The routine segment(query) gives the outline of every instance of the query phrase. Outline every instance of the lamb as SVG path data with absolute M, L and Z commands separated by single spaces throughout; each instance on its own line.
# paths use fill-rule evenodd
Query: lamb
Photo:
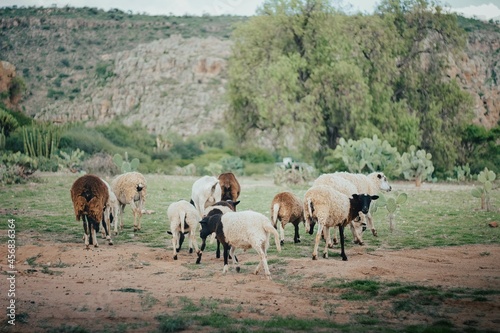
M 114 227 L 114 232 L 116 236 L 118 233 L 118 226 L 117 222 L 119 217 L 120 206 L 115 194 L 112 190 L 110 185 L 105 180 L 101 178 L 108 190 L 109 197 L 106 205 L 106 209 L 104 211 L 104 221 L 110 230 L 111 221 L 115 220 Z M 103 238 L 105 235 L 103 232 Z M 108 237 L 110 236 L 105 236 Z
M 380 190 L 385 191 L 391 191 L 392 188 L 388 182 L 387 177 L 381 172 L 374 172 L 367 175 L 359 174 L 354 174 L 346 172 L 337 172 L 333 174 L 343 177 L 352 183 L 357 189 L 357 193 L 365 193 L 370 195 L 374 195 L 379 194 Z M 369 210 L 368 213 L 363 215 L 366 217 L 367 225 L 371 230 L 373 235 L 377 237 L 377 232 L 375 228 L 373 223 L 373 219 Z
M 221 201 L 221 188 L 219 184 L 219 180 L 217 178 L 210 176 L 204 176 L 193 183 L 192 187 L 191 202 L 196 208 L 201 216 L 204 216 L 204 212 L 205 208 L 217 202 Z
M 266 256 L 269 243 L 270 234 L 274 235 L 275 242 L 277 250 L 281 251 L 279 240 L 279 235 L 267 217 L 260 213 L 248 210 L 239 212 L 228 212 L 224 214 L 218 214 L 204 217 L 200 222 L 201 227 L 200 236 L 204 240 L 215 231 L 217 239 L 222 243 L 224 250 L 224 264 L 223 273 L 225 274 L 228 269 L 228 256 L 231 255 L 233 263 L 237 265 L 236 272 L 240 271 L 239 263 L 235 255 L 235 250 L 239 248 L 246 250 L 252 248 L 259 254 L 261 259 L 254 273 L 258 274 L 261 268 L 264 268 L 265 275 L 269 280 L 271 277 L 267 262 Z M 204 244 L 202 244 L 201 252 L 204 250 Z
M 355 185 L 346 179 L 342 177 L 337 174 L 324 174 L 320 176 L 313 182 L 313 186 L 325 185 L 342 193 L 349 197 L 353 194 L 359 193 Z M 366 224 L 362 223 L 354 223 L 353 224 L 351 220 L 349 224 L 354 239 L 354 243 L 362 245 L 364 244 L 361 235 L 365 228 L 366 228 Z M 334 232 L 333 244 L 339 244 L 336 236 L 336 226 Z
M 341 256 L 343 261 L 347 260 L 344 247 L 344 227 L 351 221 L 359 221 L 359 212 L 367 213 L 372 200 L 378 199 L 378 196 L 372 196 L 365 194 L 353 194 L 351 198 L 325 185 L 321 185 L 310 188 L 306 193 L 304 200 L 304 211 L 305 227 L 307 232 L 312 235 L 315 223 L 318 222 L 318 230 L 315 238 L 315 242 L 312 259 L 317 261 L 317 253 L 319 244 L 323 230 L 325 235 L 329 235 L 329 228 L 337 226 L 339 227 L 341 250 Z M 331 247 L 329 237 L 324 238 L 328 238 L 323 253 L 324 258 L 328 258 L 328 247 Z
M 85 245 L 87 250 L 89 249 L 89 245 L 92 244 L 96 247 L 98 247 L 97 239 L 96 235 L 103 220 L 103 215 L 109 196 L 107 188 L 103 181 L 99 177 L 88 174 L 77 179 L 73 184 L 70 191 L 76 218 L 77 221 L 83 220 L 84 236 L 83 236 Z M 105 231 L 107 236 L 109 235 L 109 230 L 104 222 Z M 110 245 L 112 244 L 111 239 L 110 239 Z
M 226 201 L 222 201 L 218 202 L 213 205 L 206 208 L 204 214 L 204 216 L 211 216 L 217 214 L 223 214 L 232 211 L 236 211 L 236 206 L 241 202 L 239 201 L 233 202 L 232 200 L 228 200 Z M 218 239 L 217 241 L 216 258 L 220 258 L 220 242 Z M 205 240 L 203 240 L 203 244 L 205 244 Z
M 218 178 L 221 189 L 221 200 L 230 200 L 236 202 L 240 194 L 241 188 L 239 183 L 236 178 L 234 174 L 230 172 L 226 173 L 222 173 Z
M 183 242 L 185 233 L 189 233 L 190 245 L 190 253 L 192 253 L 192 244 L 198 255 L 199 251 L 196 238 L 196 229 L 200 220 L 200 215 L 194 206 L 186 200 L 180 200 L 169 205 L 167 211 L 167 215 L 170 222 L 170 231 L 166 231 L 172 235 L 173 254 L 173 259 L 177 261 L 177 255 Z
M 279 244 L 284 245 L 284 228 L 287 223 L 290 222 L 294 225 L 295 229 L 294 238 L 294 243 L 300 243 L 299 224 L 303 219 L 303 204 L 302 200 L 292 193 L 287 191 L 276 194 L 274 197 L 271 204 L 271 219 L 273 226 L 279 228 L 281 242 Z M 277 225 L 278 219 L 280 222 L 278 226 Z
M 127 172 L 116 177 L 112 182 L 111 186 L 119 202 L 121 208 L 119 217 L 120 225 L 120 229 L 123 229 L 123 213 L 126 205 L 129 204 L 132 209 L 134 217 L 134 232 L 141 229 L 141 221 L 142 213 L 145 203 L 147 193 L 146 192 L 147 187 L 145 178 L 140 172 Z

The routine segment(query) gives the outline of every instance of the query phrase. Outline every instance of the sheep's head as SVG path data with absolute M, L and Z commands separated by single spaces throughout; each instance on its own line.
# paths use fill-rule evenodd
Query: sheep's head
M 373 178 L 376 183 L 377 183 L 380 190 L 387 191 L 387 192 L 392 190 L 392 188 L 389 183 L 386 176 L 381 172 L 377 172 L 372 174 L 374 178 Z
M 376 200 L 380 197 L 376 195 L 371 196 L 367 194 L 353 194 L 350 199 L 350 210 L 349 215 L 350 215 L 348 220 L 353 221 L 359 221 L 359 213 L 368 214 L 370 206 L 372 200 Z

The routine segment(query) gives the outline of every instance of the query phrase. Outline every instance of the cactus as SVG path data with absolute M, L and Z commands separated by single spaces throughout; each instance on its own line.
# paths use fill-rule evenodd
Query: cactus
M 57 148 L 58 148 L 63 127 L 47 124 L 36 125 L 22 128 L 23 136 L 24 150 L 27 155 L 34 158 L 39 157 L 45 157 L 50 159 Z
M 140 163 L 139 159 L 135 158 L 130 161 L 129 163 L 128 158 L 128 154 L 129 153 L 125 152 L 125 158 L 124 158 L 119 154 L 115 154 L 113 157 L 113 161 L 117 167 L 121 170 L 122 173 L 124 173 L 137 170 Z
M 388 211 L 387 215 L 391 233 L 394 229 L 396 212 L 399 207 L 406 202 L 408 197 L 406 193 L 399 193 L 389 197 L 384 196 L 383 194 L 379 194 L 379 199 L 375 201 L 371 212 L 375 213 L 379 208 L 386 207 L 387 211 Z
M 490 193 L 493 187 L 493 182 L 496 178 L 496 173 L 486 168 L 479 173 L 477 177 L 478 181 L 482 184 L 482 187 L 478 187 L 474 188 L 471 192 L 472 196 L 481 199 L 481 210 L 491 211 L 490 198 Z
M 455 165 L 454 170 L 457 176 L 457 180 L 461 182 L 468 180 L 471 176 L 471 170 L 469 164 L 467 163 L 466 165 L 460 166 L 456 166 Z
M 400 156 L 396 148 L 391 146 L 386 140 L 382 141 L 375 134 L 372 138 L 365 138 L 355 141 L 350 139 L 347 141 L 341 137 L 340 141 L 334 152 L 334 157 L 342 159 L 344 163 L 348 168 L 350 172 L 357 173 L 361 173 L 365 171 L 372 172 L 382 170 L 389 175 L 399 175 L 399 170 L 398 172 Z
M 432 155 L 424 150 L 416 150 L 416 146 L 411 145 L 408 152 L 403 153 L 401 160 L 402 165 L 401 165 L 404 178 L 408 180 L 414 180 L 417 187 L 421 185 L 422 180 L 430 178 L 434 170 L 434 167 L 432 161 Z

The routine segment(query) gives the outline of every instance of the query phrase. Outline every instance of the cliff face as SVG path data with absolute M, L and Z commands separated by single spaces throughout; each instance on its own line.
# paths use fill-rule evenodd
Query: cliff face
M 150 132 L 159 134 L 174 131 L 182 135 L 187 136 L 210 130 L 220 125 L 227 104 L 224 100 L 227 60 L 230 50 L 230 42 L 210 37 L 206 39 L 194 38 L 185 39 L 179 36 L 173 36 L 169 38 L 141 45 L 131 50 L 101 56 L 102 60 L 111 63 L 113 75 L 104 82 L 96 80 L 83 91 L 80 97 L 71 102 L 61 101 L 45 106 L 35 117 L 39 119 L 61 122 L 74 121 L 88 121 L 92 124 L 104 123 L 118 117 L 126 124 L 141 122 Z
M 462 55 L 451 60 L 451 66 L 448 73 L 451 78 L 456 78 L 461 84 L 463 89 L 470 93 L 474 100 L 474 123 L 490 128 L 496 125 L 500 119 L 500 33 L 492 33 L 474 32 L 469 35 L 468 44 L 465 51 Z

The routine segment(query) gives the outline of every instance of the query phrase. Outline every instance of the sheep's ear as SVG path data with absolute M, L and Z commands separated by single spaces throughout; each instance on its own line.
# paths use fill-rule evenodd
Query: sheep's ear
M 233 203 L 236 208 L 236 204 L 237 205 L 241 202 L 239 201 L 235 201 L 237 202 L 233 202 Z
M 171 231 L 167 231 L 168 234 L 172 235 L 172 232 Z
M 214 193 L 217 185 L 218 185 L 218 182 L 217 182 L 212 186 L 211 191 L 213 193 Z
M 374 195 L 372 196 L 371 197 L 372 200 L 376 200 L 380 197 L 378 195 Z
M 352 198 L 354 199 L 358 199 L 359 195 L 357 194 L 352 194 Z
M 380 174 L 381 173 L 377 174 L 377 176 L 380 180 L 382 177 L 382 175 Z

